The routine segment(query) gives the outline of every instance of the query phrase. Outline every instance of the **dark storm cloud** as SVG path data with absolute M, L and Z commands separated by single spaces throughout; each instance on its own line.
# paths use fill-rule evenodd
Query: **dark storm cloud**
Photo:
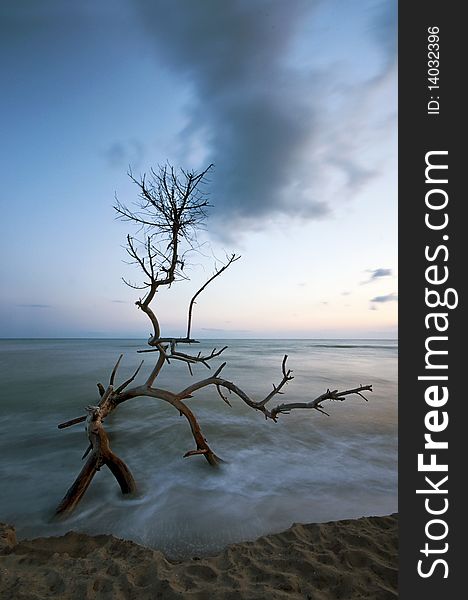
M 190 81 L 192 97 L 189 104 L 189 123 L 180 136 L 181 147 L 189 146 L 192 139 L 201 140 L 206 153 L 204 163 L 215 163 L 210 189 L 217 219 L 227 217 L 243 222 L 246 228 L 259 229 L 264 221 L 280 213 L 306 219 L 316 219 L 327 215 L 336 196 L 347 196 L 360 190 L 376 173 L 374 169 L 360 165 L 358 148 L 362 123 L 354 116 L 336 115 L 343 120 L 331 131 L 322 122 L 319 98 L 333 78 L 333 72 L 320 73 L 297 69 L 288 64 L 286 58 L 300 28 L 321 3 L 311 0 L 245 0 L 189 2 L 182 0 L 139 0 L 138 4 L 148 32 L 156 45 L 158 59 L 174 73 Z M 376 51 L 384 55 L 381 77 L 395 58 L 395 2 L 379 4 L 367 14 L 370 37 L 377 42 Z M 329 168 L 338 176 L 342 190 L 331 190 L 327 172 Z M 361 89 L 373 94 L 378 76 Z
M 304 163 L 302 155 L 314 129 L 315 114 L 306 92 L 310 91 L 301 75 L 284 65 L 284 57 L 298 24 L 314 7 L 316 2 L 297 0 L 293 2 L 239 0 L 228 2 L 213 0 L 195 3 L 178 0 L 151 2 L 141 0 L 139 4 L 146 23 L 157 46 L 158 58 L 191 81 L 194 97 L 190 109 L 190 125 L 182 132 L 182 140 L 199 135 L 208 151 L 205 162 L 214 164 L 211 189 L 217 212 L 241 218 L 253 219 L 281 211 L 300 211 L 311 218 L 326 214 L 329 207 L 318 199 L 309 198 L 306 207 L 303 202 L 305 189 L 297 175 L 297 165 Z
M 270 218 L 285 215 L 303 219 L 315 219 L 329 216 L 334 203 L 358 193 L 376 174 L 376 166 L 360 157 L 362 148 L 370 145 L 365 132 L 373 128 L 365 108 L 353 110 L 366 105 L 361 98 L 375 93 L 381 79 L 395 61 L 395 1 L 376 3 L 371 11 L 364 3 L 356 3 L 355 14 L 367 21 L 368 33 L 384 63 L 378 76 L 345 84 L 333 65 L 320 71 L 305 67 L 298 68 L 291 58 L 291 49 L 298 40 L 308 46 L 310 31 L 304 25 L 324 3 L 319 0 L 202 0 L 128 0 L 93 2 L 86 0 L 77 4 L 60 3 L 56 0 L 45 0 L 40 3 L 27 0 L 23 3 L 13 3 L 16 21 L 27 22 L 32 30 L 40 25 L 53 27 L 46 37 L 50 41 L 60 32 L 67 36 L 77 26 L 94 27 L 97 22 L 108 23 L 110 33 L 124 22 L 128 34 L 144 33 L 154 44 L 158 66 L 177 79 L 173 93 L 185 98 L 187 123 L 178 137 L 177 165 L 202 167 L 214 162 L 210 186 L 213 215 L 220 222 L 241 223 L 248 229 L 261 229 Z M 104 151 L 109 164 L 122 169 L 131 164 L 135 169 L 144 157 L 141 149 L 132 140 L 117 140 Z M 348 112 L 330 107 L 329 98 L 344 97 Z M 365 62 L 344 48 L 343 58 L 360 64 Z M 140 20 L 124 19 L 127 11 L 136 8 Z M 134 93 L 144 96 L 146 81 Z M 167 156 L 155 156 L 150 161 L 163 162 Z M 154 115 L 164 120 L 156 105 Z M 224 227 L 225 237 L 234 229 Z M 333 22 L 324 24 L 333 31 Z
M 138 4 L 149 34 L 156 45 L 158 60 L 172 72 L 190 82 L 192 96 L 188 104 L 189 123 L 180 136 L 180 147 L 188 147 L 193 139 L 201 140 L 206 153 L 203 164 L 213 162 L 216 167 L 211 176 L 212 199 L 218 216 L 236 217 L 251 228 L 261 228 L 261 219 L 284 213 L 311 220 L 325 216 L 331 211 L 329 199 L 323 192 L 320 181 L 329 165 L 338 170 L 350 192 L 359 190 L 375 173 L 359 164 L 353 141 L 356 136 L 350 124 L 343 123 L 342 129 L 349 132 L 350 143 L 345 144 L 335 135 L 324 136 L 317 131 L 323 127 L 316 100 L 323 92 L 328 74 L 296 69 L 287 64 L 286 56 L 299 28 L 319 3 L 308 0 L 291 2 L 238 0 L 225 3 L 215 0 L 193 3 L 177 0 L 151 2 L 140 0 Z M 311 149 L 314 139 L 322 143 L 326 136 L 327 148 Z

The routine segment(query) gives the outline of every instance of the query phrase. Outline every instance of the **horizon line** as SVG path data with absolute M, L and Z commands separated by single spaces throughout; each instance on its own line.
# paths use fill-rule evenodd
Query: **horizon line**
M 197 340 L 231 340 L 235 341 L 240 340 L 246 341 L 251 340 L 310 340 L 388 340 L 395 341 L 399 339 L 398 336 L 394 337 L 365 337 L 353 336 L 331 337 L 248 337 L 244 338 L 238 337 L 233 338 L 224 336 L 225 337 L 198 337 Z M 4 337 L 0 336 L 0 341 L 25 340 L 143 340 L 147 341 L 146 338 L 138 337 L 102 337 L 70 336 L 38 337 Z

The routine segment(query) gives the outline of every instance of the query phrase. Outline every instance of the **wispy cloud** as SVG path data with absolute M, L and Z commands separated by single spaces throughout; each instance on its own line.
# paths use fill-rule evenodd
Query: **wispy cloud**
M 52 305 L 46 304 L 41 304 L 29 303 L 31 304 L 26 303 L 24 304 L 16 304 L 17 307 L 27 308 L 44 309 L 48 308 L 52 308 Z
M 394 293 L 389 294 L 375 297 L 370 300 L 371 303 L 385 303 L 398 301 L 398 295 Z
M 367 270 L 366 272 L 370 273 L 371 274 L 368 280 L 361 282 L 361 286 L 362 285 L 373 282 L 379 279 L 392 276 L 392 270 L 389 268 L 378 268 L 374 270 Z

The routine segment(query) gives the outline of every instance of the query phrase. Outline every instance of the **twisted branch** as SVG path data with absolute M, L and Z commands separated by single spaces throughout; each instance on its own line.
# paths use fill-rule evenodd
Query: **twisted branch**
M 92 452 L 86 463 L 58 506 L 55 512 L 56 516 L 64 516 L 71 513 L 83 496 L 97 471 L 104 465 L 108 467 L 118 482 L 123 494 L 130 494 L 136 492 L 136 486 L 133 476 L 125 463 L 110 449 L 109 440 L 103 426 L 104 415 L 107 414 L 107 405 L 99 407 L 92 406 L 88 407 L 87 429 L 90 445 L 84 455 L 84 459 L 89 452 Z M 106 401 L 112 397 L 113 389 L 109 385 Z
M 207 386 L 214 385 L 219 393 L 221 388 L 224 388 L 235 394 L 249 406 L 254 409 L 260 411 L 264 414 L 266 419 L 270 419 L 277 421 L 279 414 L 286 414 L 295 409 L 315 409 L 320 412 L 324 412 L 322 408 L 321 403 L 326 400 L 334 400 L 343 401 L 346 396 L 354 394 L 358 395 L 367 400 L 361 392 L 364 391 L 372 391 L 372 385 L 367 385 L 348 390 L 340 391 L 336 390 L 332 391 L 328 391 L 309 402 L 282 404 L 269 411 L 266 406 L 276 394 L 282 394 L 282 389 L 293 377 L 290 370 L 286 368 L 287 355 L 285 355 L 282 362 L 282 371 L 283 377 L 281 381 L 278 385 L 273 384 L 273 390 L 263 399 L 259 401 L 254 400 L 234 383 L 218 377 L 220 370 L 224 367 L 225 362 L 221 367 L 212 377 L 199 381 L 187 387 L 178 394 L 178 397 L 185 397 L 188 395 L 193 395 L 194 392 Z M 227 400 L 221 393 L 222 400 Z
M 355 388 L 341 391 L 329 390 L 309 402 L 283 403 L 270 410 L 265 406 L 277 395 L 283 393 L 282 389 L 292 379 L 291 370 L 287 368 L 287 355 L 284 356 L 281 367 L 282 378 L 278 385 L 273 384 L 273 390 L 262 399 L 256 401 L 234 383 L 220 377 L 221 372 L 227 363 L 222 363 L 211 377 L 194 383 L 176 394 L 167 390 L 152 387 L 166 360 L 165 354 L 161 351 L 156 365 L 143 385 L 127 389 L 128 384 L 135 379 L 141 367 L 141 363 L 132 377 L 114 390 L 113 383 L 109 385 L 102 396 L 98 406 L 87 407 L 88 417 L 80 417 L 60 424 L 59 428 L 68 427 L 87 420 L 87 428 L 90 444 L 83 458 L 91 451 L 90 457 L 58 507 L 56 515 L 68 514 L 75 508 L 89 486 L 96 472 L 104 464 L 110 469 L 118 481 L 123 493 L 132 493 L 135 489 L 135 482 L 126 464 L 110 450 L 108 437 L 103 426 L 104 419 L 120 404 L 130 399 L 144 396 L 166 401 L 187 418 L 197 448 L 184 453 L 184 457 L 202 455 L 210 465 L 215 466 L 223 462 L 211 449 L 202 433 L 201 429 L 195 416 L 183 400 L 193 398 L 194 392 L 209 386 L 213 385 L 224 402 L 231 406 L 227 397 L 222 392 L 222 388 L 232 392 L 250 407 L 263 413 L 266 419 L 270 419 L 276 422 L 280 414 L 287 414 L 296 409 L 314 409 L 327 415 L 321 406 L 324 401 L 343 401 L 347 396 L 357 395 L 367 400 L 361 392 L 373 390 L 371 385 L 361 385 Z M 110 381 L 114 381 L 121 358 L 120 356 L 111 374 Z
M 59 424 L 60 430 L 85 421 L 89 444 L 82 457 L 87 459 L 83 467 L 57 508 L 56 515 L 63 516 L 69 514 L 78 504 L 91 483 L 97 471 L 104 465 L 110 469 L 124 494 L 134 493 L 136 486 L 132 474 L 126 465 L 110 448 L 108 436 L 104 428 L 104 420 L 121 404 L 135 397 L 147 397 L 169 403 L 187 419 L 196 447 L 186 452 L 183 457 L 202 455 L 212 467 L 223 462 L 210 448 L 195 416 L 185 401 L 193 398 L 194 393 L 207 387 L 214 386 L 221 399 L 231 407 L 230 401 L 223 392 L 227 390 L 253 409 L 263 413 L 266 419 L 277 421 L 279 416 L 297 409 L 313 409 L 327 415 L 323 407 L 323 401 L 343 401 L 347 396 L 357 395 L 366 400 L 362 392 L 372 390 L 371 384 L 342 391 L 329 390 L 309 402 L 282 403 L 270 410 L 269 405 L 275 396 L 283 394 L 285 386 L 293 379 L 292 371 L 287 368 L 287 354 L 281 362 L 281 379 L 265 397 L 259 400 L 252 398 L 233 382 L 220 376 L 227 362 L 222 363 L 211 376 L 192 384 L 178 393 L 155 387 L 155 383 L 163 367 L 173 359 L 184 362 L 193 376 L 192 365 L 199 363 L 210 369 L 210 361 L 220 356 L 228 348 L 214 349 L 208 354 L 192 354 L 178 350 L 178 345 L 199 343 L 191 335 L 194 306 L 201 293 L 240 257 L 233 253 L 195 293 L 190 300 L 187 315 L 187 331 L 185 337 L 163 337 L 158 319 L 152 307 L 157 291 L 187 276 L 183 274 L 186 254 L 197 247 L 195 233 L 203 224 L 209 204 L 201 187 L 211 166 L 198 173 L 181 170 L 179 174 L 170 166 L 160 167 L 158 172 L 152 171 L 149 180 L 144 176 L 137 181 L 130 171 L 129 176 L 139 189 L 139 199 L 136 210 L 131 210 L 117 200 L 115 207 L 118 217 L 136 223 L 145 233 L 144 243 L 128 235 L 126 251 L 132 261 L 142 272 L 144 280 L 140 286 L 124 280 L 130 287 L 145 291 L 145 295 L 137 300 L 136 305 L 151 321 L 152 333 L 148 341 L 150 348 L 138 352 L 158 352 L 158 357 L 144 384 L 130 387 L 142 368 L 142 360 L 131 377 L 116 387 L 115 382 L 123 355 L 120 355 L 110 374 L 108 387 L 98 383 L 99 404 L 86 407 L 87 414 Z M 189 248 L 184 251 L 183 243 Z

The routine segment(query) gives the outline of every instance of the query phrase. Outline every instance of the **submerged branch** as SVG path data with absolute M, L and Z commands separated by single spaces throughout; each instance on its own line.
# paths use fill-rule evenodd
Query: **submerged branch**
M 211 449 L 202 433 L 196 417 L 183 400 L 193 398 L 194 392 L 213 385 L 222 400 L 230 406 L 231 404 L 223 392 L 223 388 L 234 394 L 250 407 L 263 413 L 266 419 L 277 421 L 280 414 L 287 414 L 294 409 L 313 409 L 325 414 L 322 405 L 325 400 L 342 401 L 349 395 L 357 395 L 365 399 L 363 391 L 372 391 L 371 384 L 341 391 L 328 389 L 325 393 L 308 402 L 283 403 L 270 410 L 266 407 L 275 395 L 283 393 L 282 388 L 292 379 L 291 370 L 287 368 L 287 355 L 284 356 L 281 367 L 282 379 L 265 398 L 257 401 L 232 382 L 219 376 L 227 363 L 222 363 L 211 377 L 196 382 L 176 394 L 167 390 L 152 387 L 168 357 L 182 359 L 190 365 L 193 361 L 189 355 L 166 355 L 167 346 L 160 345 L 158 361 L 143 385 L 128 388 L 129 384 L 135 379 L 141 368 L 142 362 L 131 377 L 115 389 L 113 385 L 121 358 L 117 362 L 112 371 L 109 386 L 105 389 L 100 385 L 101 398 L 98 406 L 87 407 L 88 417 L 79 417 L 60 424 L 59 428 L 68 427 L 86 420 L 88 436 L 90 444 L 83 458 L 89 453 L 87 461 L 74 482 L 57 508 L 56 514 L 62 516 L 70 513 L 77 505 L 89 486 L 96 472 L 104 465 L 109 468 L 118 482 L 124 494 L 132 493 L 136 488 L 134 479 L 125 463 L 111 451 L 108 437 L 103 426 L 103 421 L 119 404 L 136 397 L 148 397 L 168 402 L 182 415 L 187 419 L 197 448 L 184 453 L 184 457 L 202 455 L 210 465 L 215 466 L 223 462 Z M 219 351 L 213 350 L 211 357 L 221 354 L 224 348 Z
M 104 404 L 102 407 L 88 407 L 87 430 L 91 448 L 86 453 L 91 452 L 90 456 L 74 482 L 56 509 L 56 516 L 64 516 L 72 512 L 83 496 L 90 484 L 97 471 L 104 465 L 108 467 L 118 482 L 124 495 L 136 492 L 136 486 L 133 476 L 126 465 L 110 448 L 109 439 L 104 429 L 102 421 L 107 408 Z M 109 387 L 108 399 L 112 396 L 112 386 Z

